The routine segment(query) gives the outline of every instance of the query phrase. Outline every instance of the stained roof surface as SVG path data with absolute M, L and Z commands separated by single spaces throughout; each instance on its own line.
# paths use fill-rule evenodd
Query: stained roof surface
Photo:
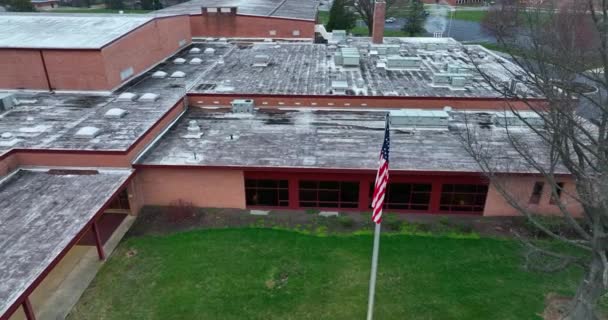
M 237 7 L 237 13 L 241 14 L 261 16 L 279 17 L 310 20 L 315 20 L 317 11 L 318 1 L 314 0 L 192 0 L 162 9 L 155 12 L 162 14 L 201 14 L 202 7 L 222 8 L 223 7 Z
M 197 79 L 217 62 L 208 60 L 199 64 L 189 64 L 188 62 L 197 57 L 202 57 L 204 53 L 193 54 L 186 48 L 166 62 L 162 62 L 152 70 L 135 79 L 115 93 L 108 95 L 98 95 L 71 93 L 15 93 L 14 97 L 17 103 L 13 109 L 0 113 L 0 155 L 12 149 L 54 149 L 118 151 L 125 151 L 134 143 L 179 101 L 184 97 L 186 90 L 194 85 Z M 85 127 L 96 127 L 100 130 L 97 136 L 89 139 L 75 136 L 76 132 Z M 127 112 L 122 118 L 108 118 L 104 116 L 108 111 L 117 107 Z M 141 102 L 136 99 L 147 93 L 158 94 L 157 101 Z M 125 92 L 135 93 L 136 101 L 119 101 L 119 95 Z M 166 78 L 154 78 L 150 75 L 157 71 L 167 72 Z M 185 78 L 170 78 L 175 71 L 185 72 Z M 187 61 L 183 64 L 176 64 L 172 61 L 180 56 Z M 224 50 L 220 47 L 215 47 L 217 54 L 222 54 Z M 200 46 L 203 50 L 209 46 Z
M 518 70 L 515 65 L 480 46 L 475 45 L 465 46 L 451 39 L 417 38 L 386 38 L 386 44 L 394 47 L 395 55 L 373 53 L 379 48 L 370 46 L 368 41 L 355 41 L 340 46 L 350 46 L 361 52 L 359 65 L 346 67 L 335 63 L 335 56 L 341 47 L 334 45 L 303 43 L 229 43 L 223 45 L 237 49 L 226 51 L 225 55 L 204 58 L 222 62 L 212 67 L 190 92 L 197 93 L 262 94 L 301 95 L 328 95 L 337 94 L 332 87 L 332 81 L 346 81 L 348 88 L 347 95 L 374 96 L 480 98 L 499 98 L 503 95 L 490 87 L 477 70 L 474 63 L 497 80 L 507 82 L 514 77 L 506 70 Z M 436 74 L 448 74 L 448 66 L 457 66 L 466 77 L 468 83 L 462 88 L 438 85 L 433 81 Z M 392 56 L 421 58 L 420 67 L 411 69 L 403 68 L 387 69 L 381 66 Z M 268 57 L 267 66 L 259 66 L 256 60 L 263 56 Z M 529 97 L 535 96 L 530 92 Z
M 377 157 L 383 137 L 384 121 L 387 111 L 309 109 L 305 108 L 261 109 L 254 114 L 231 113 L 227 108 L 208 107 L 204 108 L 191 108 L 187 113 L 141 160 L 140 164 L 151 165 L 232 166 L 245 167 L 354 169 L 377 170 Z M 448 129 L 448 126 L 430 128 L 393 125 L 391 140 L 391 170 L 449 172 L 480 172 L 478 165 L 463 147 L 460 131 Z M 504 169 L 510 172 L 529 172 L 530 170 L 511 146 L 504 128 L 493 127 L 482 130 L 493 154 L 507 159 Z M 193 120 L 199 125 L 203 136 L 199 138 L 188 137 L 188 124 Z M 518 133 L 531 135 L 530 130 L 510 128 L 512 134 Z M 451 120 L 450 127 L 458 127 L 458 120 Z
M 153 16 L 146 15 L 90 14 L 71 14 L 24 13 L 20 14 L 12 13 L 1 13 L 0 18 L 0 48 L 18 48 L 89 49 L 98 49 L 152 20 Z
M 0 183 L 0 315 L 5 314 L 7 310 L 19 297 L 41 274 L 46 267 L 60 254 L 128 178 L 131 171 L 113 171 L 87 175 L 20 170 Z

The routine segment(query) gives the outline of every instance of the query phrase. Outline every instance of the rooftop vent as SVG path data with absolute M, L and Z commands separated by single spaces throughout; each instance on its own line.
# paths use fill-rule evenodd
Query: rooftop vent
M 267 67 L 270 61 L 270 56 L 268 55 L 256 55 L 254 58 L 254 62 L 253 66 L 256 67 Z
M 201 49 L 196 47 L 194 47 L 190 49 L 189 52 L 189 53 L 193 54 L 197 54 L 201 52 Z
M 200 138 L 204 135 L 202 134 L 201 129 L 196 120 L 191 120 L 188 122 L 187 133 L 187 134 L 182 136 L 183 138 L 190 139 L 198 139 Z
M 183 64 L 187 61 L 185 59 L 181 58 L 177 58 L 172 61 L 176 64 Z
M 189 64 L 196 65 L 200 64 L 202 63 L 202 59 L 198 58 L 194 58 L 190 60 Z
M 390 121 L 391 125 L 400 126 L 427 127 L 447 127 L 449 120 L 449 114 L 442 110 L 406 109 L 390 111 Z
M 331 84 L 333 94 L 341 95 L 345 95 L 346 94 L 346 90 L 350 89 L 349 88 L 348 82 L 343 80 L 333 80 Z
M 213 56 L 215 53 L 215 49 L 211 48 L 207 48 L 204 50 L 204 54 L 208 56 Z
M 387 57 L 386 67 L 390 69 L 412 69 L 416 70 L 420 69 L 422 63 L 422 59 L 419 57 L 405 57 L 397 55 L 392 55 Z
M 157 71 L 152 74 L 152 78 L 165 78 L 168 74 L 166 72 L 162 71 Z
M 536 127 L 540 127 L 544 126 L 544 121 L 542 117 L 538 114 L 534 112 L 528 111 L 520 111 L 516 113 L 509 111 L 507 112 L 498 112 L 494 118 L 496 125 L 504 127 L 524 127 L 528 125 Z
M 155 101 L 159 99 L 159 95 L 158 94 L 150 93 L 144 93 L 138 100 L 138 101 L 145 102 L 151 102 Z
M 334 58 L 337 65 L 341 65 L 347 67 L 354 67 L 359 66 L 360 62 L 360 54 L 358 48 L 349 47 L 341 48 L 339 52 L 337 52 Z
M 87 126 L 79 129 L 75 134 L 75 138 L 89 139 L 96 138 L 94 137 L 98 136 L 101 130 L 99 128 L 91 126 Z
M 333 30 L 332 33 L 332 41 L 340 42 L 345 40 L 346 38 L 346 31 L 344 30 Z
M 6 94 L 0 94 L 0 112 L 3 112 L 8 110 L 13 109 L 16 104 L 16 99 L 15 99 L 13 94 L 8 93 Z
M 134 93 L 129 92 L 125 92 L 121 94 L 120 94 L 117 99 L 119 101 L 134 101 L 137 97 L 138 96 Z
M 104 115 L 105 118 L 114 119 L 121 118 L 125 116 L 127 112 L 126 111 L 126 110 L 119 108 L 112 108 L 108 110 Z
M 177 71 L 170 75 L 172 76 L 169 77 L 174 78 L 183 78 L 187 75 L 183 72 L 181 71 Z
M 250 99 L 236 99 L 232 101 L 231 102 L 232 108 L 232 112 L 235 113 L 253 113 L 254 111 L 254 101 Z

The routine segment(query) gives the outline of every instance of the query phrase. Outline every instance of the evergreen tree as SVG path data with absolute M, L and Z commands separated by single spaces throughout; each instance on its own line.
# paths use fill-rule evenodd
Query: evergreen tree
M 350 30 L 355 26 L 356 18 L 354 14 L 347 6 L 346 0 L 335 0 L 330 10 L 329 17 L 329 21 L 326 27 L 327 31 L 331 32 L 335 29 L 340 30 Z
M 109 9 L 116 10 L 120 10 L 125 8 L 123 0 L 105 0 L 106 8 Z
M 410 3 L 408 7 L 408 12 L 406 16 L 407 20 L 402 30 L 410 36 L 416 36 L 420 34 L 424 31 L 424 26 L 426 19 L 426 15 L 423 2 L 420 0 L 410 0 Z
M 30 0 L 2 0 L 4 1 L 0 1 L 0 5 L 2 5 L 6 7 L 8 11 L 23 12 L 31 12 L 36 11 Z

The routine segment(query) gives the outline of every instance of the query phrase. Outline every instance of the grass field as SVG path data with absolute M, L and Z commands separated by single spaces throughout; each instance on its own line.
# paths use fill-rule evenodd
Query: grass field
M 67 319 L 357 319 L 365 318 L 372 236 L 368 234 L 360 235 L 319 236 L 280 230 L 248 228 L 192 231 L 165 236 L 131 237 L 122 242 Z M 486 238 L 415 236 L 401 234 L 382 236 L 378 279 L 376 319 L 535 319 L 542 310 L 544 295 L 550 291 L 570 295 L 578 272 L 570 270 L 556 276 L 524 271 L 520 265 L 519 246 L 513 241 Z
M 453 17 L 456 20 L 462 20 L 476 22 L 482 22 L 486 15 L 487 15 L 487 11 L 484 11 L 456 10 Z

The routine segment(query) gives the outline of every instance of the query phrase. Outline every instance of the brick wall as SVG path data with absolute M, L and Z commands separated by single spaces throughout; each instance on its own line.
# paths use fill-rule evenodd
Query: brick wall
M 136 195 L 144 205 L 150 205 L 167 206 L 179 200 L 190 202 L 195 206 L 200 207 L 239 208 L 245 208 L 245 193 L 243 171 L 226 169 L 182 168 L 143 168 L 137 170 L 136 181 L 137 190 Z
M 44 50 L 43 53 L 51 85 L 54 90 L 97 90 L 101 91 L 109 89 L 108 83 L 105 72 L 103 58 L 99 50 Z
M 506 106 L 504 101 L 500 99 L 477 99 L 423 98 L 386 97 L 340 96 L 274 96 L 252 95 L 192 94 L 188 94 L 189 105 L 197 106 L 220 105 L 229 106 L 231 101 L 235 99 L 254 99 L 256 107 L 308 106 L 333 108 L 342 107 L 367 107 L 390 108 L 431 108 L 436 109 L 448 106 L 458 109 L 501 110 Z M 528 108 L 526 104 L 519 102 L 511 102 L 515 108 L 524 110 Z
M 180 40 L 183 47 L 191 42 L 191 36 L 188 16 L 178 16 L 166 18 L 158 18 L 152 21 L 102 49 L 102 53 L 105 64 L 105 71 L 107 75 L 108 81 L 107 89 L 111 89 L 116 87 L 140 73 L 148 69 L 180 49 Z M 131 69 L 133 74 L 121 80 L 121 73 Z
M 23 88 L 43 90 L 48 90 L 48 86 L 39 50 L 0 49 L 0 89 L 12 89 Z
M 194 15 L 190 16 L 190 22 L 193 37 L 232 37 L 255 38 L 314 38 L 314 30 L 315 22 L 313 21 L 282 18 L 249 16 L 243 15 L 219 14 L 210 13 L 203 15 Z M 299 35 L 294 35 L 294 31 L 299 31 Z

